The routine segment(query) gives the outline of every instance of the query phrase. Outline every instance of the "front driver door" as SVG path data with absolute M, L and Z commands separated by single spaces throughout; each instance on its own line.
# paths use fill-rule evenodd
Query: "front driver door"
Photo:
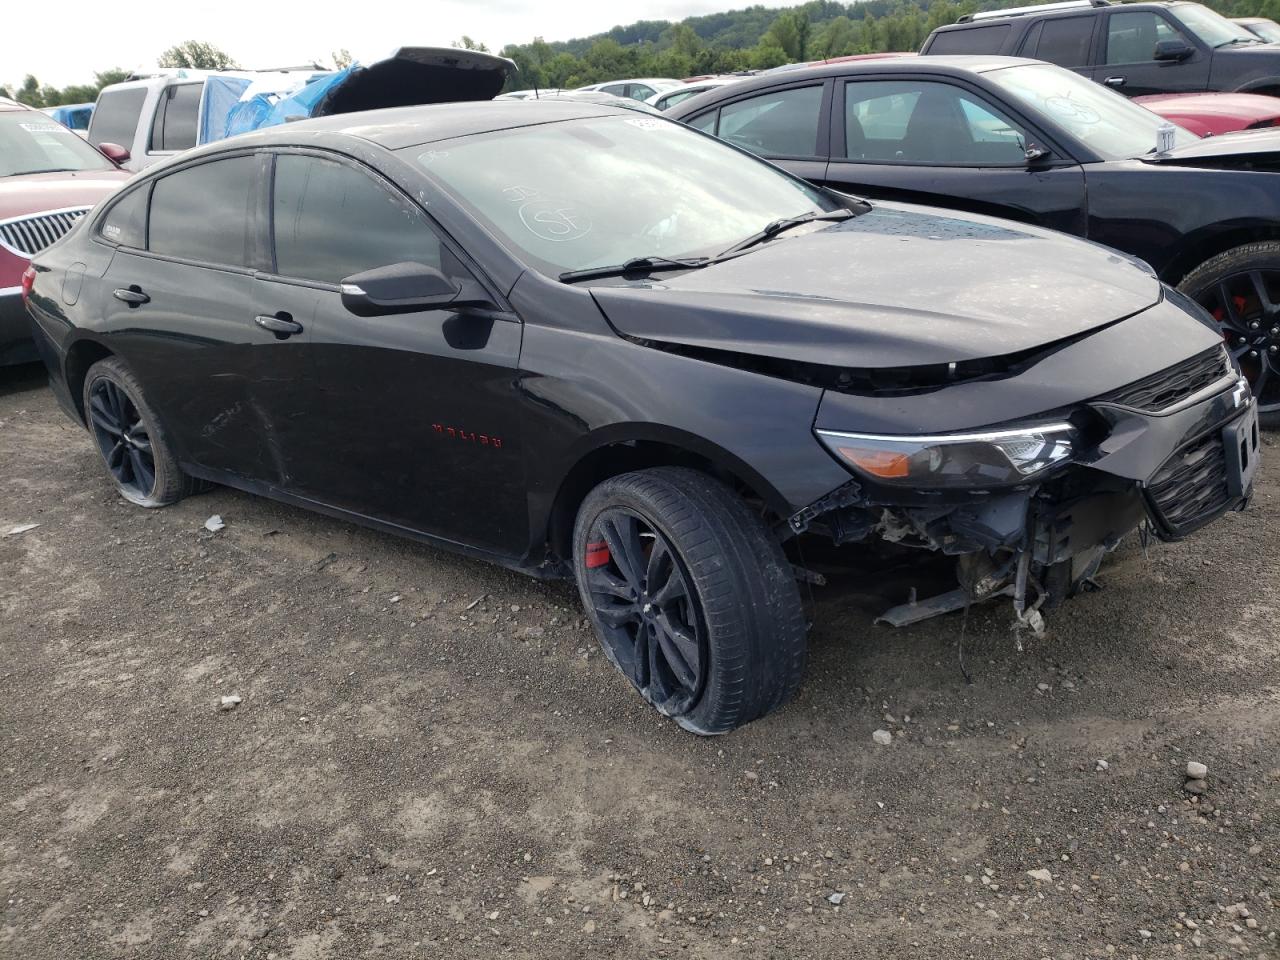
M 432 266 L 459 282 L 479 283 L 463 261 L 465 255 L 438 231 L 420 208 L 373 170 L 336 155 L 294 150 L 276 156 L 272 205 L 274 273 L 263 278 L 268 308 L 306 312 L 322 409 L 305 469 L 307 496 L 345 510 L 452 541 L 478 545 L 514 557 L 527 547 L 527 522 L 516 371 L 523 328 L 516 317 L 489 311 L 443 309 L 368 317 L 357 316 L 344 308 L 339 288 L 342 279 L 373 268 L 411 261 Z
M 1107 12 L 1103 54 L 1100 67 L 1094 74 L 1094 79 L 1128 96 L 1135 96 L 1160 93 L 1201 92 L 1207 90 L 1212 54 L 1198 40 L 1186 34 L 1163 12 L 1147 10 L 1129 11 L 1119 9 Z M 1154 57 L 1157 42 L 1180 39 L 1194 51 L 1187 59 L 1157 61 Z
M 1044 138 L 1010 117 L 975 90 L 935 79 L 846 79 L 837 87 L 832 126 L 832 157 L 823 183 L 832 188 L 862 196 L 939 206 L 1012 219 L 1082 235 L 1087 227 L 1083 170 L 1073 160 L 1050 153 L 1038 161 L 1028 162 L 1025 151 L 1032 146 L 1049 149 Z

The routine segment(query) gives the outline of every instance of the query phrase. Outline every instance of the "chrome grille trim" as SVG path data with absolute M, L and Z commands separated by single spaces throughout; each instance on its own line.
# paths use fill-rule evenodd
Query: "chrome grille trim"
M 89 212 L 90 206 L 66 208 L 18 217 L 0 221 L 0 246 L 15 255 L 29 259 L 66 235 L 79 219 Z

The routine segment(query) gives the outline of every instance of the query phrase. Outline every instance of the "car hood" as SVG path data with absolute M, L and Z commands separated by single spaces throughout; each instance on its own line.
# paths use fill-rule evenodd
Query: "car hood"
M 676 277 L 593 287 L 592 292 L 611 324 L 623 335 L 660 344 L 859 369 L 880 369 L 957 362 L 1016 354 L 1076 336 L 1144 310 L 1161 300 L 1161 284 L 1125 255 L 1088 242 L 996 219 L 943 214 L 905 205 L 877 204 L 871 212 L 804 235 L 786 234 L 742 256 Z
M 1162 165 L 1221 166 L 1238 166 L 1242 162 L 1262 162 L 1269 165 L 1280 162 L 1280 129 L 1267 128 L 1253 131 L 1243 131 L 1197 141 L 1175 149 L 1163 155 L 1142 158 L 1145 162 Z
M 500 93 L 508 78 L 516 74 L 514 61 L 487 53 L 454 48 L 400 47 L 392 56 L 365 66 L 355 66 L 337 75 L 309 115 L 315 117 L 391 107 L 448 102 L 488 100 Z
M 1133 101 L 1164 115 L 1185 116 L 1239 120 L 1247 124 L 1280 116 L 1280 98 L 1246 93 L 1179 93 L 1175 94 L 1159 94 L 1135 97 Z
M 77 207 L 91 207 L 118 188 L 132 176 L 124 170 L 109 169 L 96 171 L 48 173 L 0 178 L 0 221 L 53 210 Z

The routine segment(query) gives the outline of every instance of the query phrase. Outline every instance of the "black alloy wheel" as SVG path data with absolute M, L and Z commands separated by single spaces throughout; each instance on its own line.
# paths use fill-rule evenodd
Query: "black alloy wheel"
M 156 484 L 156 469 L 150 435 L 137 406 L 121 386 L 106 377 L 94 381 L 89 391 L 89 418 L 92 431 L 108 470 L 122 491 L 144 500 L 151 496 Z
M 584 561 L 585 579 L 607 654 L 645 698 L 665 715 L 677 717 L 687 712 L 701 695 L 706 659 L 706 638 L 699 609 L 683 566 L 670 544 L 651 522 L 634 511 L 618 507 L 600 514 L 590 528 Z
M 1230 353 L 1238 363 L 1257 400 L 1260 419 L 1265 426 L 1280 427 L 1280 243 L 1262 242 L 1243 246 L 1214 258 L 1190 274 L 1180 285 L 1180 289 L 1191 296 L 1210 313 L 1218 324 Z

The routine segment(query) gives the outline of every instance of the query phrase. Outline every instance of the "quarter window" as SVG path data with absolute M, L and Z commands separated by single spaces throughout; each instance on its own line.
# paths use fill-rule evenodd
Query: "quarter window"
M 146 94 L 145 88 L 138 87 L 104 92 L 99 95 L 90 124 L 88 139 L 95 147 L 109 141 L 132 150 L 136 130 Z
M 407 261 L 441 268 L 441 244 L 423 214 L 408 201 L 391 192 L 362 171 L 342 163 L 313 156 L 281 155 L 276 159 L 273 204 L 274 244 L 277 274 L 335 284 L 352 275 L 378 267 Z
M 258 160 L 251 154 L 212 161 L 184 169 L 159 179 L 154 184 L 149 218 L 148 249 L 156 253 L 214 264 L 242 267 L 250 265 L 253 212 L 255 206 Z
M 1189 43 L 1184 35 L 1162 16 L 1152 12 L 1140 12 L 1114 13 L 1109 16 L 1106 63 L 1113 64 L 1146 62 L 1154 60 L 1155 46 L 1159 41 L 1181 39 Z
M 1026 132 L 986 103 L 952 85 L 933 82 L 907 81 L 873 81 L 845 84 L 846 157 L 856 162 L 989 166 L 1025 164 Z
M 817 155 L 817 142 L 823 90 L 821 84 L 772 92 L 721 107 L 717 133 L 720 138 L 761 155 L 809 157 Z
M 147 208 L 149 188 L 145 185 L 128 192 L 113 204 L 102 219 L 98 234 L 109 242 L 128 247 L 142 249 L 146 247 L 145 239 Z
M 952 55 L 995 54 L 1001 52 L 1011 25 L 1006 23 L 979 27 L 968 27 L 936 33 L 927 51 L 931 55 Z

